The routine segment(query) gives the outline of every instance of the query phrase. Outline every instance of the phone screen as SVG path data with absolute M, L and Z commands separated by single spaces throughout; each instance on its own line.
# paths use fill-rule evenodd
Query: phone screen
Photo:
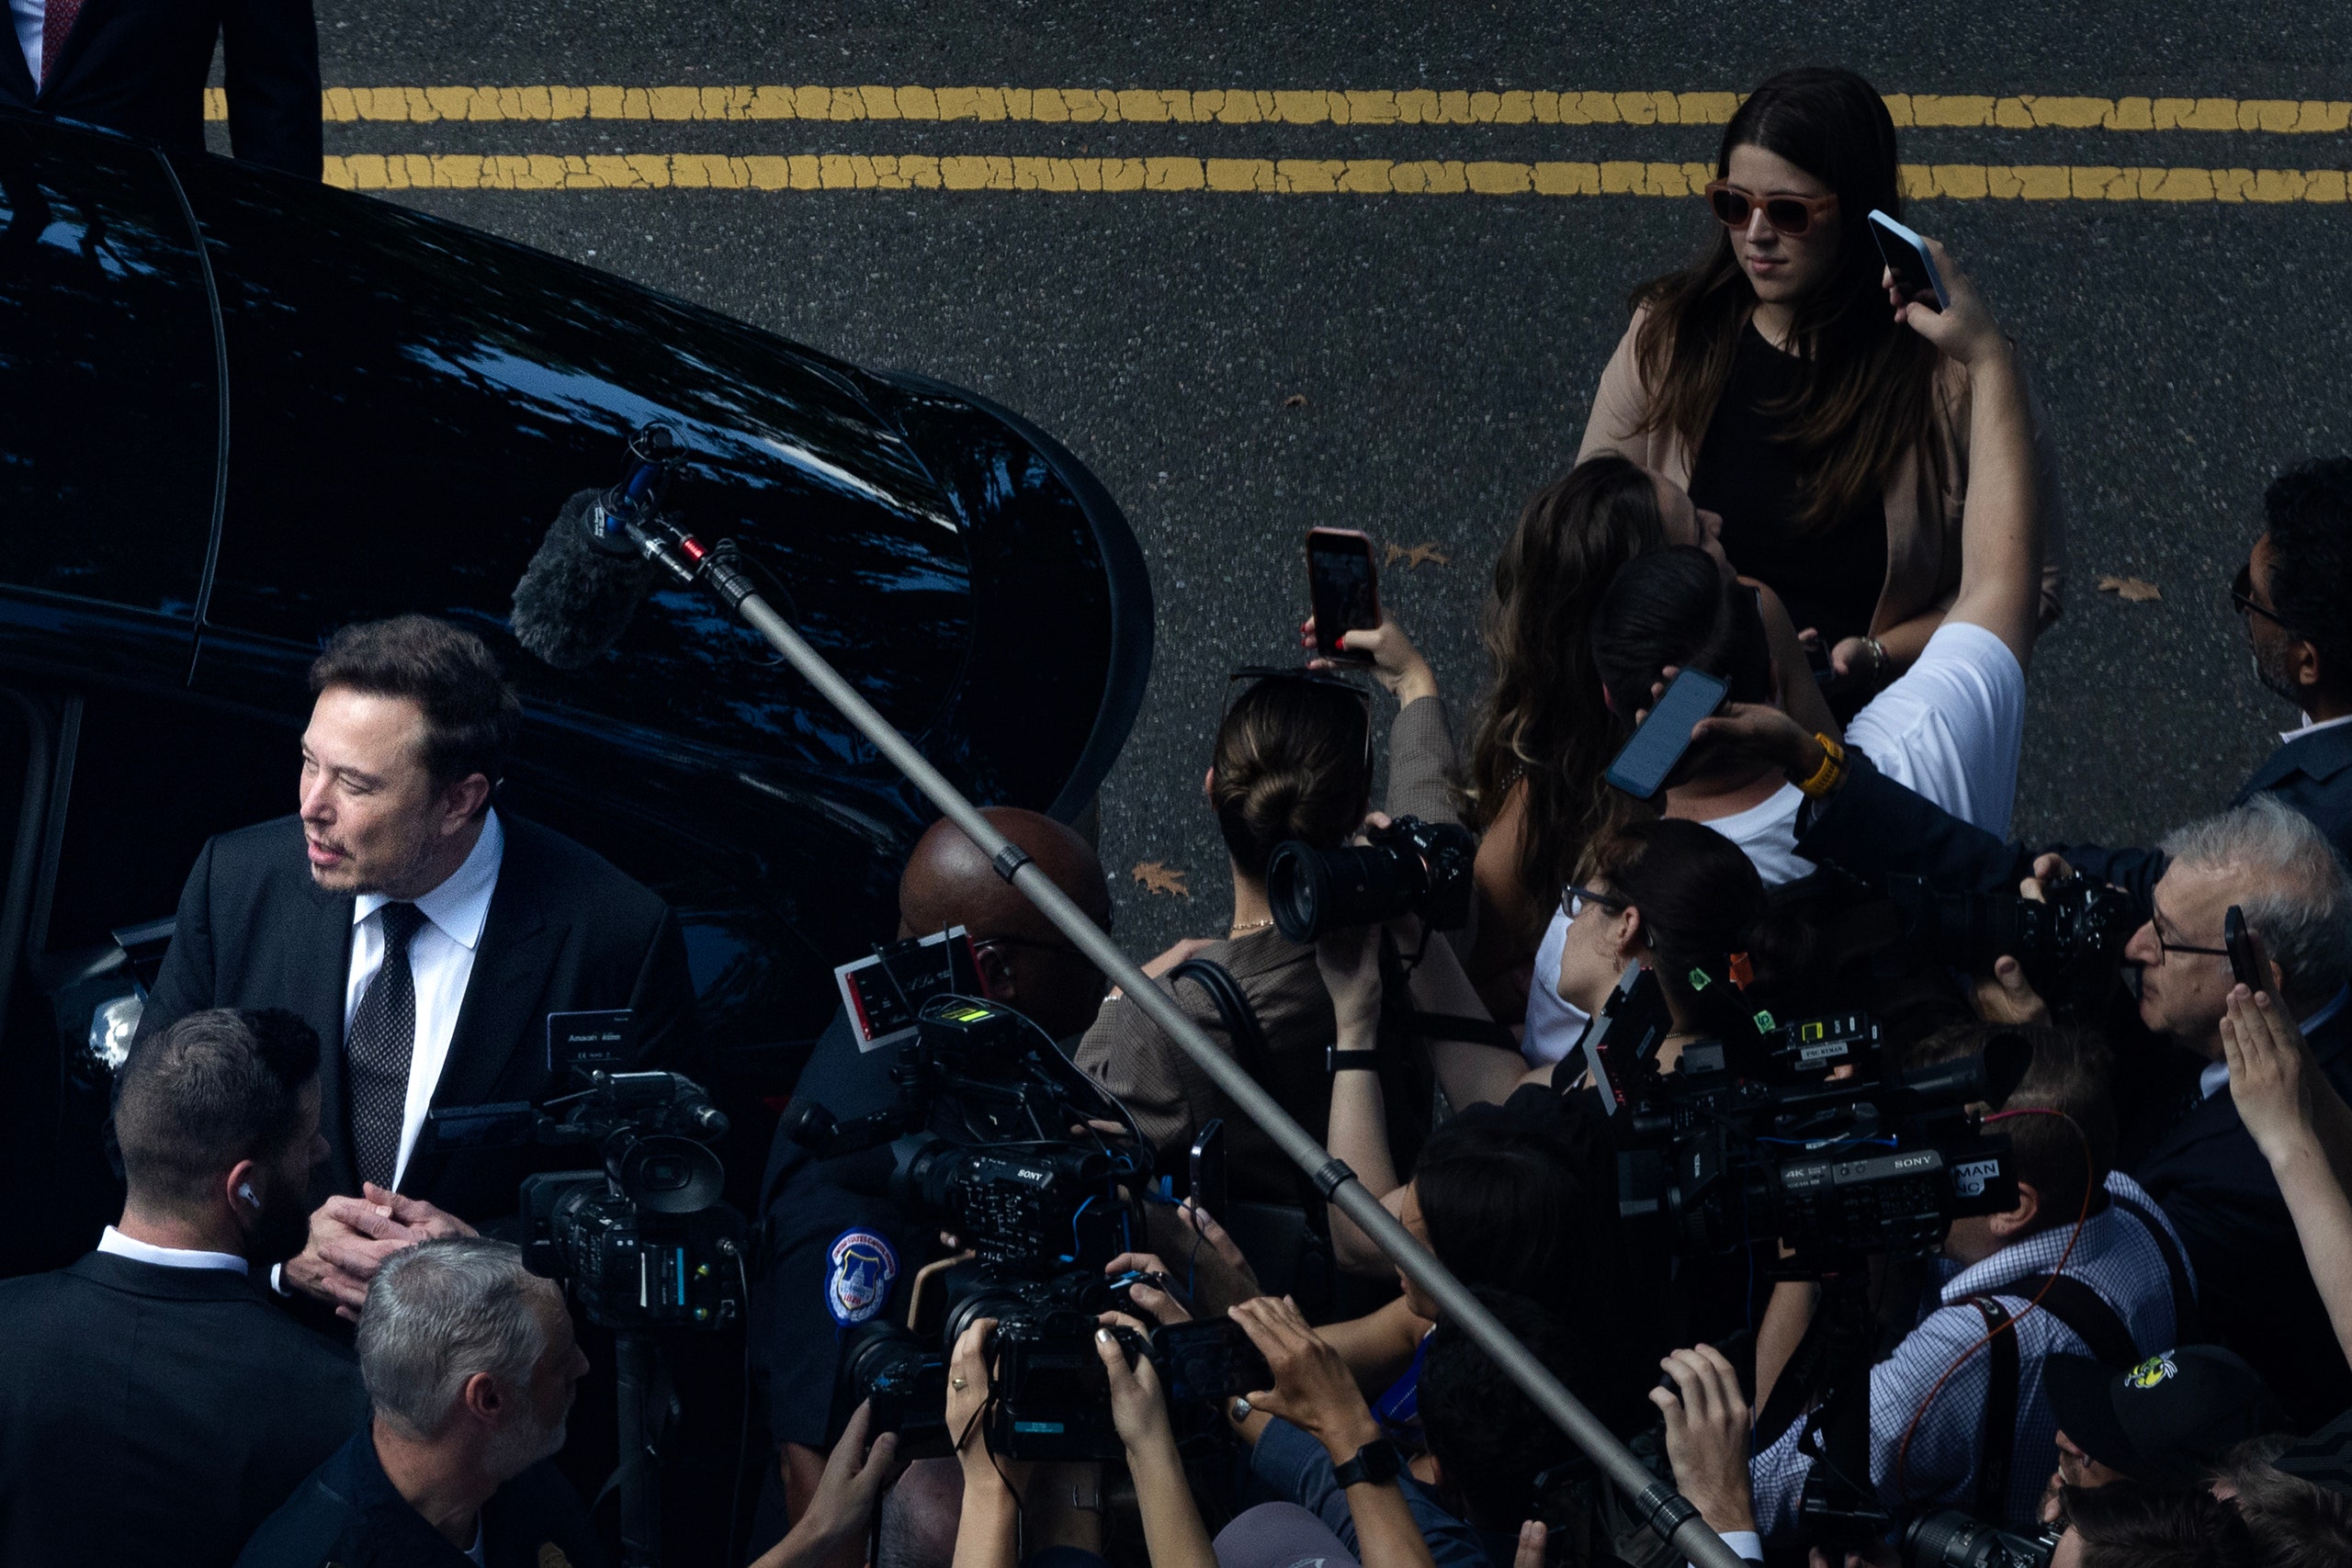
M 1725 681 L 1700 671 L 1685 670 L 1679 672 L 1607 770 L 1605 776 L 1610 784 L 1639 799 L 1650 799 L 1658 792 L 1690 744 L 1691 728 L 1721 707 L 1728 690 Z
M 1317 651 L 1326 659 L 1363 659 L 1335 647 L 1337 637 L 1350 629 L 1370 629 L 1381 624 L 1376 575 L 1370 539 L 1358 532 L 1318 528 L 1309 532 L 1307 544 L 1311 607 L 1315 617 Z

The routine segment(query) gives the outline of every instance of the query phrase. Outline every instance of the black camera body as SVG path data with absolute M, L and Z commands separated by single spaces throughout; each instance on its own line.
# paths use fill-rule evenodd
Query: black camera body
M 2078 1011 L 2111 984 L 2130 939 L 2145 919 L 2129 893 L 2080 875 L 2050 888 L 2045 902 L 2009 893 L 1939 893 L 1914 876 L 1889 877 L 1888 894 L 1910 916 L 1912 945 L 1949 966 L 1975 973 L 1989 973 L 1996 957 L 2016 957 L 2029 982 L 2064 1010 Z
M 1460 826 L 1402 816 L 1387 826 L 1365 829 L 1366 843 L 1322 851 L 1296 840 L 1279 844 L 1269 858 L 1265 880 L 1271 911 L 1277 929 L 1290 941 L 1305 944 L 1328 932 L 1384 922 L 1408 913 L 1418 915 L 1434 931 L 1458 930 L 1469 919 L 1476 837 Z
M 1127 1205 L 1119 1196 L 1119 1173 L 1107 1155 L 1075 1145 L 1013 1151 L 957 1145 L 936 1134 L 914 1134 L 894 1144 L 889 1194 L 905 1207 L 951 1230 L 983 1263 L 1000 1265 L 1102 1265 L 1128 1248 Z
M 678 1074 L 661 1071 L 593 1073 L 587 1089 L 536 1108 L 526 1102 L 437 1110 L 426 1117 L 430 1146 L 451 1150 L 527 1146 L 594 1147 L 602 1157 L 602 1169 L 534 1173 L 520 1187 L 526 1266 L 535 1274 L 567 1281 L 592 1322 L 621 1332 L 669 1327 L 716 1329 L 743 1312 L 744 1222 L 720 1200 L 725 1170 L 712 1145 L 729 1124 L 698 1085 Z
M 2030 1049 L 2021 1038 L 2000 1036 L 1984 1056 L 1898 1076 L 1891 1073 L 1876 1024 L 1862 1013 L 1843 1013 L 1779 1025 L 1760 1017 L 1754 1036 L 1736 1043 L 1702 1042 L 1685 1046 L 1672 1073 L 1658 1072 L 1654 1057 L 1609 1063 L 1614 1094 L 1605 1101 L 1617 1139 L 1621 1213 L 1634 1226 L 1662 1233 L 1671 1249 L 1692 1254 L 1725 1253 L 1760 1237 L 1778 1236 L 1792 1249 L 1797 1270 L 1873 1254 L 1921 1255 L 1936 1249 L 1953 1218 L 2013 1208 L 2017 1190 L 2007 1137 L 1981 1134 L 1965 1108 L 1974 1101 L 2003 1100 L 2030 1063 Z M 1641 992 L 1658 984 L 1645 969 L 1622 982 L 1626 1011 L 1647 1010 Z
M 1094 1340 L 1097 1325 L 1093 1316 L 1066 1308 L 999 1323 L 993 1337 L 992 1400 L 987 1416 L 988 1438 L 991 1452 L 1012 1460 L 1107 1460 L 1122 1458 L 1125 1450 L 1112 1420 L 1108 1378 Z M 1113 1328 L 1131 1366 L 1146 1349 L 1144 1338 L 1129 1328 Z
M 2013 1532 L 1955 1511 L 1940 1511 L 1916 1517 L 1905 1529 L 1901 1549 L 1903 1568 L 2049 1568 L 2063 1531 L 2048 1526 L 2030 1535 Z

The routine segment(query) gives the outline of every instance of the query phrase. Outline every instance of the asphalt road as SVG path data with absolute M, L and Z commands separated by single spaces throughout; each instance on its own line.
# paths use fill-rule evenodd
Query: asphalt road
M 666 189 L 638 191 L 408 190 L 392 198 L 626 275 L 864 365 L 916 368 L 987 393 L 1055 431 L 1119 497 L 1151 562 L 1159 608 L 1158 658 L 1142 720 L 1104 791 L 1103 857 L 1120 887 L 1120 936 L 1138 955 L 1226 922 L 1227 863 L 1197 790 L 1227 669 L 1289 655 L 1304 596 L 1301 533 L 1317 522 L 1363 527 L 1382 542 L 1438 545 L 1446 563 L 1389 572 L 1384 592 L 1439 669 L 1460 728 L 1484 677 L 1475 623 L 1491 558 L 1521 499 L 1571 457 L 1631 285 L 1692 254 L 1710 229 L 1689 197 Z M 328 85 L 860 84 L 1112 88 L 1736 90 L 1789 63 L 1845 62 L 1888 93 L 2344 98 L 2352 9 L 2344 6 L 1577 5 L 984 5 L 424 4 L 327 0 L 318 7 Z M 2266 477 L 2301 456 L 2352 450 L 2350 205 L 1933 199 L 1914 206 L 1912 222 L 1951 243 L 2026 347 L 2062 456 L 2074 570 L 2067 615 L 2037 653 L 2016 830 L 2030 837 L 2139 839 L 2219 804 L 2293 716 L 2256 685 L 2224 588 L 2256 532 Z M 1713 126 L 836 122 L 673 123 L 586 118 L 533 123 L 331 124 L 328 153 L 989 153 L 1035 156 L 1700 161 L 1713 156 Z M 2352 167 L 2352 133 L 1944 128 L 1903 132 L 1905 163 L 2332 169 Z M 1145 860 L 1184 869 L 1190 897 L 1146 894 L 1129 875 Z M 2103 573 L 2154 582 L 2162 599 L 2131 604 L 2093 587 Z

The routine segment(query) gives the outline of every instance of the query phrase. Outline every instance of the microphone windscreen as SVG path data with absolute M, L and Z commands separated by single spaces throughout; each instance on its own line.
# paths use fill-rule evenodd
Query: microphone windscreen
M 558 669 L 575 670 L 587 666 L 616 644 L 651 582 L 651 566 L 640 558 L 614 556 L 597 548 L 588 538 L 588 514 L 601 492 L 592 489 L 579 491 L 568 500 L 514 591 L 511 627 L 519 644 L 537 658 Z

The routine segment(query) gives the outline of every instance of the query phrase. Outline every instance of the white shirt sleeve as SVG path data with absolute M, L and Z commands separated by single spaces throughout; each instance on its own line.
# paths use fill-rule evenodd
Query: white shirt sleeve
M 1985 831 L 2006 837 L 2014 799 L 2024 720 L 2025 672 L 2007 645 L 1992 632 L 1970 623 L 1948 621 L 1939 628 L 1914 666 L 1859 712 L 1845 734 L 1846 742 L 1866 754 L 1880 772 Z

